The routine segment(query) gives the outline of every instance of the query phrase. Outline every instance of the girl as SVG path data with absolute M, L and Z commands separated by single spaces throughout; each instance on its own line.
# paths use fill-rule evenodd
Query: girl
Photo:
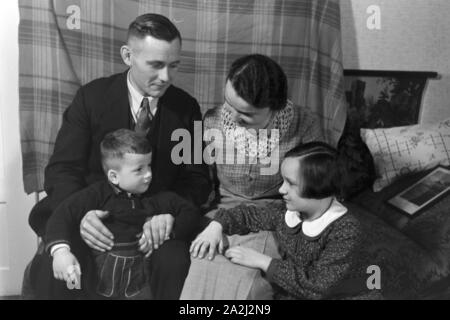
M 242 205 L 228 210 L 221 209 L 213 220 L 191 245 L 191 252 L 193 256 L 203 257 L 208 250 L 208 258 L 212 260 L 216 247 L 221 254 L 225 248 L 222 232 L 229 234 L 245 234 L 262 230 L 271 230 L 276 232 L 281 258 L 276 259 L 242 246 L 231 247 L 224 253 L 233 263 L 261 270 L 274 288 L 276 299 L 314 299 L 351 297 L 356 298 L 369 297 L 366 282 L 365 266 L 359 258 L 363 235 L 362 228 L 354 214 L 338 201 L 340 176 L 336 160 L 337 153 L 332 147 L 320 142 L 311 142 L 295 148 L 287 153 L 281 167 L 283 183 L 279 190 L 286 205 L 259 207 Z

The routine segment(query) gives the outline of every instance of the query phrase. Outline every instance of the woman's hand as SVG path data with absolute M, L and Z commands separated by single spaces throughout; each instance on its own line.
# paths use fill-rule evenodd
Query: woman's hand
M 216 221 L 212 221 L 196 238 L 192 243 L 190 248 L 190 252 L 192 257 L 202 259 L 205 255 L 206 251 L 208 251 L 208 260 L 213 260 L 217 247 L 220 254 L 222 254 L 225 246 L 226 240 L 222 232 L 222 225 Z
M 80 224 L 80 233 L 81 237 L 86 244 L 91 248 L 99 251 L 104 252 L 111 249 L 114 244 L 113 239 L 114 238 L 112 234 L 104 225 L 101 220 L 108 216 L 108 212 L 99 210 L 91 210 L 85 214 Z
M 225 256 L 231 260 L 234 263 L 253 268 L 257 268 L 262 270 L 266 273 L 272 259 L 272 258 L 268 256 L 249 248 L 238 246 L 236 246 L 229 249 L 225 252 Z

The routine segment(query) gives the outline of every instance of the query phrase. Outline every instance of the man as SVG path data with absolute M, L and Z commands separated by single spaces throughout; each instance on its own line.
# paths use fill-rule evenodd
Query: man
M 178 142 L 170 140 L 173 130 L 181 128 L 188 129 L 193 137 L 194 121 L 201 120 L 200 108 L 196 100 L 185 92 L 171 84 L 180 64 L 181 37 L 179 31 L 166 17 L 156 14 L 143 14 L 130 24 L 126 45 L 121 47 L 121 58 L 130 69 L 124 73 L 92 81 L 79 89 L 72 103 L 64 113 L 62 126 L 57 136 L 54 152 L 45 171 L 45 189 L 48 196 L 35 206 L 30 215 L 30 225 L 41 237 L 44 233 L 46 222 L 58 204 L 68 196 L 94 182 L 103 178 L 100 157 L 100 142 L 107 133 L 121 128 L 134 129 L 146 133 L 154 151 L 152 163 L 153 179 L 147 194 L 152 194 L 164 190 L 171 190 L 199 205 L 205 201 L 210 189 L 206 166 L 189 164 L 175 165 L 171 159 L 171 150 Z M 178 299 L 190 263 L 188 248 L 184 243 L 167 241 L 160 235 L 173 226 L 168 213 L 163 212 L 145 224 L 144 231 L 155 249 L 151 256 L 152 279 L 150 286 L 156 299 Z M 95 210 L 87 213 L 83 219 L 80 227 L 81 239 L 78 248 L 72 248 L 80 256 L 87 256 L 85 244 L 94 249 L 105 251 L 113 246 L 112 234 L 102 224 L 101 219 L 107 216 L 107 212 Z M 52 275 L 46 277 L 51 267 L 48 257 L 44 255 L 40 258 L 36 256 L 32 264 L 39 298 L 73 298 L 76 294 L 53 282 Z

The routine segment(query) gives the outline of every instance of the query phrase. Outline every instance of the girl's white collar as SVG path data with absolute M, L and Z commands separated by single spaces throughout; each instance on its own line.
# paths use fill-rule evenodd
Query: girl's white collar
M 304 234 L 309 237 L 315 237 L 319 235 L 329 225 L 336 220 L 342 216 L 347 212 L 347 208 L 334 198 L 329 209 L 323 214 L 318 218 L 312 221 L 303 221 L 302 228 Z M 285 221 L 288 227 L 294 228 L 302 222 L 299 212 L 287 210 L 285 216 Z

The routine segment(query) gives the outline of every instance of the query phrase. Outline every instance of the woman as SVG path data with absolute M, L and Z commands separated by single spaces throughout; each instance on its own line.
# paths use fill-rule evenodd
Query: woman
M 244 202 L 263 207 L 269 203 L 283 203 L 278 191 L 283 181 L 278 167 L 287 151 L 302 143 L 323 140 L 322 133 L 318 120 L 304 108 L 300 108 L 287 99 L 287 78 L 280 66 L 267 56 L 253 54 L 239 58 L 233 62 L 227 77 L 224 96 L 225 101 L 223 105 L 210 110 L 205 114 L 204 123 L 205 136 L 218 132 L 222 133 L 223 139 L 214 138 L 207 148 L 212 149 L 210 162 L 214 162 L 218 183 L 216 189 L 218 193 L 218 204 L 216 209 L 206 215 L 213 218 L 218 208 L 232 208 Z M 273 294 L 270 284 L 263 278 L 258 270 L 236 265 L 221 255 L 213 256 L 212 251 L 208 255 L 210 259 L 203 259 L 204 252 L 191 258 L 191 267 L 180 299 L 271 299 Z M 263 231 L 254 234 L 227 236 L 228 246 L 244 245 L 266 255 L 276 258 L 278 255 L 276 242 L 271 232 Z

